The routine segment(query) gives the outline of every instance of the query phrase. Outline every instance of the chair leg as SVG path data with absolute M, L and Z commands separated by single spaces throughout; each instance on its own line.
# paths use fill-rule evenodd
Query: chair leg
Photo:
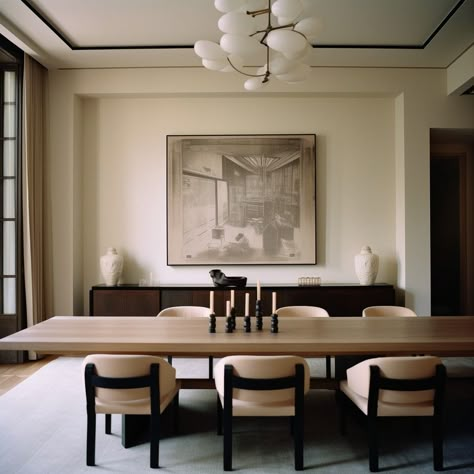
M 326 377 L 327 379 L 331 379 L 331 358 L 330 356 L 326 356 Z
M 150 438 L 150 468 L 159 468 L 159 451 L 160 429 L 160 414 L 151 417 Z
M 89 466 L 95 466 L 95 458 L 96 424 L 96 417 L 95 413 L 91 413 L 87 412 L 87 430 L 86 453 L 86 464 Z
M 173 430 L 174 428 L 174 433 L 177 434 L 179 433 L 179 391 L 178 391 L 175 396 L 173 402 L 173 415 L 174 423 Z
M 436 471 L 443 471 L 443 435 L 442 418 L 439 416 L 434 416 L 433 419 L 433 469 Z
M 208 361 L 208 366 L 209 380 L 212 380 L 213 378 L 213 356 L 209 356 Z
M 303 444 L 304 443 L 303 436 L 303 428 L 304 430 L 303 420 L 298 417 L 294 417 L 294 439 L 295 461 L 295 470 L 304 470 L 304 451 Z
M 379 470 L 378 450 L 377 429 L 377 417 L 368 417 L 368 433 L 369 455 L 369 468 L 371 472 L 378 472 Z
M 111 434 L 111 414 L 105 414 L 105 433 L 107 434 Z
M 224 471 L 232 471 L 232 411 L 224 407 L 223 414 L 224 449 Z

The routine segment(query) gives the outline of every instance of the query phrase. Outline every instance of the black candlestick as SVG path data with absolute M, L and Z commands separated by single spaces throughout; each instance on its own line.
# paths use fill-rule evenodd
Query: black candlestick
M 251 331 L 251 319 L 249 315 L 245 315 L 247 316 L 244 316 L 244 329 L 246 333 L 252 332 Z
M 231 310 L 230 314 L 232 325 L 232 330 L 235 330 L 236 328 L 236 311 L 234 307 L 232 307 Z
M 255 310 L 256 318 L 256 329 L 258 330 L 262 330 L 263 326 L 263 304 L 261 300 L 257 300 L 256 303 L 256 312 Z
M 216 331 L 216 318 L 215 313 L 211 313 L 209 316 L 209 333 L 215 333 Z
M 233 327 L 232 318 L 231 316 L 227 316 L 226 318 L 225 331 L 227 333 L 232 333 L 233 331 Z
M 278 333 L 278 315 L 275 313 L 273 313 L 271 317 L 271 332 L 274 333 Z

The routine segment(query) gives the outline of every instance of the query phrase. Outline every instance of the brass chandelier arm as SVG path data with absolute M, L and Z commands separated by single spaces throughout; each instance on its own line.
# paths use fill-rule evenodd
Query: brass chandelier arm
M 267 70 L 264 74 L 251 74 L 240 71 L 237 67 L 234 66 L 228 56 L 227 59 L 227 60 L 231 67 L 237 72 L 243 75 L 250 77 L 264 77 L 263 83 L 264 82 L 268 81 L 268 77 L 270 73 L 268 69 Z

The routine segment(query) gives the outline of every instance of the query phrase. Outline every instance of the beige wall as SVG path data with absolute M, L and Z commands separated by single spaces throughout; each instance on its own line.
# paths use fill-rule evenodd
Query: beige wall
M 162 283 L 209 283 L 208 267 L 166 267 L 166 134 L 287 133 L 315 133 L 317 137 L 317 198 L 318 262 L 316 266 L 272 266 L 222 267 L 230 275 L 246 275 L 251 283 L 259 279 L 264 283 L 293 283 L 301 275 L 320 275 L 324 282 L 357 282 L 353 267 L 353 258 L 362 245 L 371 245 L 381 259 L 378 281 L 392 283 L 405 290 L 407 303 L 421 314 L 429 314 L 429 128 L 474 127 L 471 97 L 446 97 L 446 75 L 444 71 L 426 70 L 313 69 L 313 79 L 301 86 L 276 86 L 261 95 L 242 92 L 242 80 L 236 75 L 224 75 L 201 70 L 146 69 L 134 70 L 57 71 L 50 74 L 51 122 L 49 177 L 51 185 L 51 247 L 55 314 L 88 313 L 87 292 L 91 285 L 101 282 L 98 260 L 108 246 L 115 246 L 125 257 L 124 282 L 135 282 L 151 273 Z

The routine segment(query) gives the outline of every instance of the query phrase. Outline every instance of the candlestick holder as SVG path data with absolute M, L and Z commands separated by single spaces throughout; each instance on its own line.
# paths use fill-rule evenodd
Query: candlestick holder
M 225 328 L 225 332 L 228 333 L 232 333 L 233 331 L 233 327 L 232 318 L 231 316 L 227 316 L 226 319 Z
M 246 333 L 252 332 L 251 331 L 251 319 L 249 315 L 245 315 L 247 316 L 244 316 L 244 329 Z
M 263 326 L 263 305 L 262 300 L 257 300 L 256 303 L 256 308 L 255 312 L 256 316 L 256 329 L 258 330 L 262 330 Z
M 231 310 L 230 314 L 232 325 L 232 330 L 235 330 L 236 328 L 236 311 L 234 307 L 232 307 Z
M 278 315 L 275 313 L 274 312 L 271 316 L 271 332 L 274 333 L 278 333 Z
M 215 333 L 216 331 L 216 317 L 215 313 L 211 313 L 209 316 L 209 333 Z

